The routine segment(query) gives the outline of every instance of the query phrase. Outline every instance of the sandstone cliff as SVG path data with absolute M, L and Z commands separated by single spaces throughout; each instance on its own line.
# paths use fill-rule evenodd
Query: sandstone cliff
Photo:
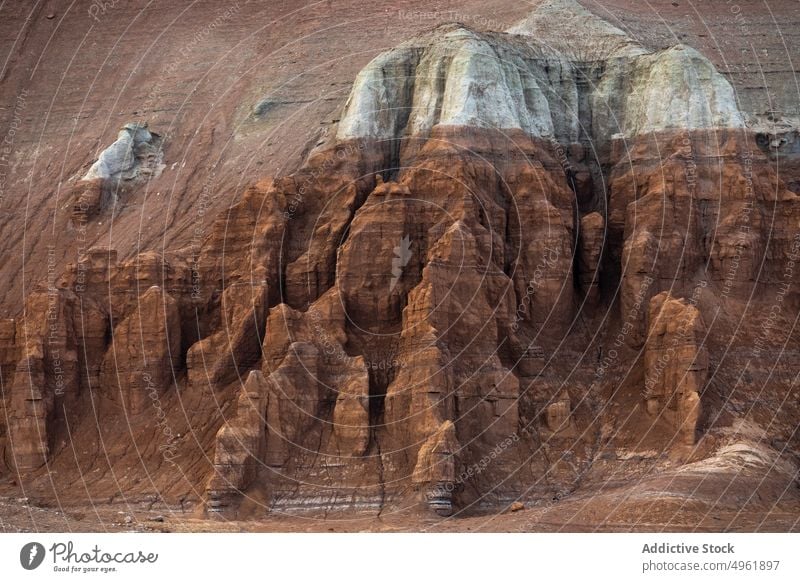
M 761 503 L 797 506 L 798 402 L 794 380 L 800 212 L 796 152 L 787 145 L 797 129 L 774 130 L 766 144 L 761 119 L 740 107 L 730 81 L 701 52 L 681 44 L 657 50 L 643 45 L 572 1 L 547 2 L 507 32 L 485 32 L 460 23 L 444 24 L 375 57 L 356 77 L 336 128 L 310 150 L 297 170 L 252 184 L 237 204 L 217 215 L 201 245 L 140 253 L 120 261 L 113 249 L 90 248 L 62 275 L 29 294 L 22 318 L 0 322 L 0 355 L 5 386 L 6 471 L 33 495 L 48 496 L 81 480 L 88 496 L 160 496 L 164 501 L 203 503 L 209 515 L 231 517 L 302 511 L 432 511 L 440 515 L 504 507 L 516 500 L 545 503 L 627 482 L 636 485 L 617 509 L 638 511 L 646 499 L 666 503 L 714 474 L 750 488 L 758 477 L 740 467 L 747 453 L 771 461 Z M 112 193 L 160 170 L 155 133 L 137 124 L 126 126 L 71 192 L 70 219 L 80 221 L 114 203 Z M 700 489 L 694 501 L 705 508 L 740 503 Z M 586 34 L 566 44 L 565 22 L 583 21 Z

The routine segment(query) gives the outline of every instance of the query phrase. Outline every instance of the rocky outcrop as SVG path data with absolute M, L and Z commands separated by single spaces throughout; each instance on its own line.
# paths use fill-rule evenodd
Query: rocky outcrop
M 220 321 L 217 331 L 192 346 L 187 352 L 187 363 L 189 382 L 196 386 L 212 386 L 221 385 L 232 381 L 259 360 L 261 342 L 265 321 L 268 289 L 266 284 L 262 283 L 237 282 L 230 285 L 223 291 L 220 306 Z
M 180 317 L 176 301 L 159 287 L 153 286 L 139 298 L 136 310 L 121 322 L 114 330 L 113 341 L 102 365 L 100 383 L 111 399 L 115 400 L 130 414 L 137 414 L 143 411 L 152 400 L 156 400 L 174 384 L 181 357 Z
M 701 319 L 683 299 L 668 299 L 666 321 L 689 320 L 692 341 L 657 322 L 663 288 L 668 280 L 680 298 L 697 291 L 702 262 L 711 260 L 707 285 L 716 284 L 734 259 L 724 230 L 744 209 L 732 200 L 762 197 L 775 182 L 751 148 L 729 85 L 700 54 L 684 46 L 653 53 L 579 11 L 598 30 L 572 52 L 531 37 L 554 4 L 549 4 L 510 35 L 481 34 L 458 25 L 447 26 L 377 57 L 357 78 L 333 142 L 318 147 L 299 172 L 273 185 L 287 203 L 287 233 L 292 242 L 287 249 L 286 294 L 269 312 L 261 361 L 268 388 L 266 458 L 281 474 L 263 480 L 283 491 L 294 481 L 293 504 L 317 507 L 329 487 L 345 489 L 364 482 L 365 472 L 353 459 L 377 462 L 381 504 L 392 503 L 400 483 L 411 482 L 431 509 L 444 514 L 490 490 L 519 487 L 518 459 L 531 454 L 559 496 L 570 488 L 580 465 L 592 457 L 588 448 L 553 461 L 595 429 L 604 443 L 614 422 L 596 414 L 605 407 L 602 397 L 594 360 L 577 365 L 574 385 L 568 391 L 546 355 L 607 300 L 619 302 L 620 331 L 610 346 L 591 347 L 599 366 L 627 364 L 627 347 L 647 346 L 643 366 L 650 417 L 636 422 L 663 422 L 682 444 L 694 444 L 701 421 L 700 399 L 709 366 Z M 722 199 L 712 201 L 714 159 L 733 180 Z M 534 427 L 546 453 L 530 453 L 532 442 L 517 435 Z M 733 250 L 764 248 L 752 232 L 746 244 L 734 243 Z M 745 289 L 752 261 L 748 258 L 734 288 Z M 743 179 L 749 167 L 759 168 L 752 190 Z M 597 146 L 595 162 L 586 161 L 587 141 Z M 663 93 L 671 96 L 670 108 L 656 107 Z
M 691 297 L 700 282 L 713 283 L 722 298 L 745 302 L 755 288 L 794 277 L 783 272 L 783 259 L 759 267 L 767 256 L 788 257 L 791 253 L 796 196 L 770 167 L 768 159 L 757 152 L 753 134 L 737 131 L 712 132 L 666 132 L 636 141 L 614 155 L 609 181 L 608 236 L 610 261 L 621 266 L 621 301 L 623 314 L 631 312 L 635 306 L 668 289 L 684 297 Z M 643 319 L 637 318 L 627 338 L 628 345 L 639 346 L 644 342 L 645 327 Z M 764 224 L 764 216 L 770 216 L 771 226 Z
M 73 221 L 78 222 L 85 221 L 115 202 L 128 185 L 136 181 L 146 181 L 163 170 L 162 140 L 158 134 L 150 132 L 146 122 L 135 122 L 124 125 L 118 134 L 117 140 L 101 152 L 99 156 L 86 173 L 72 188 L 73 208 Z
M 505 35 L 482 34 L 457 25 L 442 27 L 429 36 L 410 41 L 377 57 L 358 75 L 337 132 L 338 138 L 398 139 L 405 135 L 427 137 L 435 125 L 523 131 L 530 136 L 555 138 L 561 142 L 574 143 L 587 134 L 596 147 L 603 147 L 616 135 L 631 137 L 672 129 L 740 128 L 745 125 L 729 82 L 697 51 L 682 44 L 656 53 L 642 48 L 621 31 L 591 14 L 572 0 L 546 4 Z M 587 23 L 588 31 L 576 27 L 567 14 Z M 557 20 L 547 16 L 554 10 L 560 14 Z
M 568 393 L 566 390 L 561 393 L 551 402 L 545 408 L 545 425 L 548 431 L 552 434 L 568 433 L 573 426 L 571 416 L 571 401 Z
M 443 422 L 431 436 L 424 443 L 420 448 L 412 480 L 416 485 L 425 488 L 425 497 L 430 509 L 443 516 L 448 516 L 452 514 L 453 508 L 452 498 L 456 483 L 456 462 L 459 445 L 455 435 L 455 428 L 452 422 L 448 420 Z
M 544 0 L 526 17 L 506 31 L 511 34 L 530 37 L 550 46 L 567 55 L 570 60 L 581 61 L 595 61 L 626 57 L 630 58 L 639 56 L 647 52 L 640 44 L 635 42 L 623 31 L 573 0 Z
M 285 451 L 292 447 L 308 445 L 316 438 L 321 438 L 325 448 L 334 456 L 358 457 L 366 451 L 370 436 L 369 402 L 371 394 L 368 367 L 363 357 L 351 357 L 346 352 L 345 314 L 341 297 L 333 288 L 312 305 L 306 313 L 300 313 L 283 304 L 273 309 L 269 317 L 263 351 L 264 355 L 263 370 L 270 385 L 271 395 L 268 413 L 278 421 L 270 424 L 270 431 L 283 441 L 279 447 Z M 278 460 L 272 452 L 271 457 L 276 464 L 284 464 L 286 459 Z
M 108 181 L 131 180 L 143 174 L 148 175 L 157 169 L 158 159 L 159 154 L 157 149 L 160 139 L 159 135 L 150 132 L 146 123 L 127 123 L 120 131 L 116 141 L 103 151 L 82 179 L 87 181 L 97 179 Z
M 791 177 L 780 176 L 734 102 L 731 86 L 697 51 L 681 46 L 652 52 L 571 1 L 545 2 L 532 16 L 507 33 L 478 32 L 460 24 L 445 25 L 379 56 L 358 75 L 336 129 L 318 141 L 298 170 L 245 188 L 241 199 L 218 216 L 203 241 L 162 255 L 148 250 L 133 256 L 95 247 L 80 257 L 56 287 L 57 350 L 68 355 L 66 399 L 98 406 L 103 419 L 130 418 L 132 434 L 153 434 L 148 401 L 161 402 L 197 441 L 194 454 L 181 449 L 193 490 L 205 489 L 207 510 L 241 518 L 249 511 L 371 511 L 419 506 L 443 515 L 531 500 L 551 503 L 575 491 L 658 469 L 676 442 L 697 456 L 710 455 L 735 418 L 751 414 L 729 366 L 718 365 L 733 350 L 745 360 L 753 337 L 759 346 L 796 345 L 797 337 L 777 334 L 800 301 L 793 288 L 798 245 L 794 237 L 800 210 Z M 0 329 L 3 374 L 13 370 L 8 432 L 20 473 L 37 476 L 37 466 L 53 459 L 60 427 L 52 354 L 44 346 L 47 331 L 36 315 L 45 299 L 35 293 L 23 323 Z M 128 128 L 85 181 L 124 181 L 143 169 L 127 155 L 147 143 L 141 128 Z M 786 402 L 787 375 L 776 381 L 769 370 L 755 370 L 772 402 Z M 776 428 L 791 440 L 796 411 L 781 405 Z M 771 318 L 739 327 L 735 314 L 754 305 Z M 565 13 L 586 27 L 567 42 L 551 42 L 576 24 L 552 20 Z M 711 335 L 713 324 L 732 340 L 732 347 Z M 782 292 L 766 306 L 764 291 Z M 175 474 L 160 463 L 160 479 Z M 769 307 L 789 306 L 779 318 Z
M 18 360 L 14 371 L 7 411 L 11 467 L 22 473 L 38 468 L 47 462 L 56 442 L 56 420 L 62 416 L 62 408 L 77 398 L 79 388 L 78 379 L 77 334 L 73 324 L 73 305 L 69 292 L 52 287 L 37 290 L 28 297 L 24 319 L 20 320 L 16 331 Z
M 606 235 L 605 222 L 601 214 L 593 212 L 582 217 L 580 223 L 578 250 L 578 282 L 587 302 L 591 305 L 596 304 L 599 298 L 601 258 L 606 245 Z
M 260 466 L 264 463 L 265 450 L 266 400 L 268 396 L 264 378 L 259 370 L 251 371 L 238 397 L 236 417 L 230 422 L 222 426 L 217 433 L 215 441 L 214 462 L 214 471 L 207 486 L 208 506 L 211 511 L 221 513 L 236 506 L 242 491 L 246 490 L 255 478 Z
M 629 61 L 613 61 L 603 74 L 597 92 L 593 97 L 596 108 L 613 115 L 614 110 L 622 113 L 620 131 L 629 137 L 668 130 L 697 130 L 713 128 L 744 128 L 744 119 L 738 108 L 732 86 L 705 57 L 693 48 L 683 45 L 677 45 L 658 53 L 643 55 Z M 595 116 L 598 121 L 605 120 L 605 116 Z
M 369 406 L 370 401 L 369 386 L 369 376 L 363 358 L 356 358 L 353 362 L 355 370 L 341 387 L 334 406 L 333 423 L 336 450 L 339 455 L 359 457 L 365 453 L 370 443 L 370 429 Z
M 708 351 L 705 345 L 706 337 L 706 328 L 698 309 L 684 300 L 673 299 L 666 291 L 651 299 L 648 314 L 648 334 L 645 352 L 645 396 L 648 413 L 654 416 L 663 415 L 676 429 L 675 441 L 680 444 L 694 445 L 702 416 L 701 395 L 705 388 L 708 374 Z
M 4 389 L 0 398 L 0 453 L 4 454 L 7 441 L 8 427 L 8 413 L 10 396 L 5 389 L 6 383 L 12 380 L 19 356 L 16 344 L 16 321 L 13 319 L 4 319 L 0 321 L 0 380 Z

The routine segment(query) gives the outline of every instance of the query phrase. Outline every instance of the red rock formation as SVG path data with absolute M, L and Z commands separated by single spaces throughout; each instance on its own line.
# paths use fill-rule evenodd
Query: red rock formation
M 409 48 L 385 54 L 359 78 L 335 137 L 320 141 L 298 170 L 245 188 L 241 200 L 218 214 L 208 234 L 175 251 L 124 253 L 91 247 L 59 278 L 29 296 L 24 317 L 0 324 L 0 372 L 8 392 L 8 456 L 21 477 L 42 483 L 43 464 L 66 463 L 61 444 L 81 420 L 100 431 L 78 437 L 87 450 L 106 446 L 104 427 L 127 419 L 131 439 L 145 441 L 144 459 L 135 459 L 123 439 L 114 440 L 108 464 L 157 463 L 154 480 L 174 501 L 204 488 L 209 510 L 243 516 L 245 508 L 381 510 L 423 505 L 442 515 L 477 506 L 504 507 L 521 497 L 545 501 L 659 469 L 660 453 L 679 443 L 702 461 L 713 459 L 739 419 L 766 425 L 785 443 L 794 443 L 797 414 L 787 373 L 776 379 L 750 347 L 797 346 L 790 329 L 798 304 L 794 265 L 798 256 L 796 175 L 778 175 L 753 132 L 743 127 L 723 78 L 685 47 L 653 54 L 625 42 L 625 63 L 587 64 L 575 56 L 556 58 L 525 36 L 484 35 L 450 24 Z M 686 129 L 672 126 L 681 116 L 642 117 L 636 101 L 649 91 L 617 91 L 664 62 L 699 67 L 698 84 L 676 84 L 673 109 L 686 102 Z M 384 72 L 423 67 L 440 61 L 444 86 L 427 89 L 428 77 L 396 84 Z M 729 354 L 748 361 L 766 396 L 755 403 L 751 389 L 740 389 Z M 604 97 L 628 115 L 626 127 L 612 128 Z M 498 65 L 473 48 L 494 45 L 508 58 Z M 399 105 L 388 113 L 367 106 L 376 93 Z M 500 75 L 515 58 L 526 65 L 529 76 Z M 76 459 L 71 483 L 97 460 Z M 714 97 L 714 109 L 696 108 L 700 97 Z M 96 196 L 100 190 L 86 182 L 80 196 Z M 156 400 L 163 417 L 144 414 Z M 757 314 L 740 323 L 737 313 L 750 309 Z M 589 141 L 598 159 L 588 161 Z
M 675 439 L 678 443 L 691 445 L 695 443 L 702 411 L 700 396 L 706 386 L 708 366 L 708 351 L 705 345 L 706 328 L 698 309 L 684 300 L 672 299 L 667 291 L 651 298 L 648 316 L 648 333 L 645 351 L 645 396 L 648 413 L 652 415 L 663 415 L 677 430 Z
M 78 398 L 78 361 L 76 345 L 77 333 L 73 326 L 73 304 L 70 291 L 52 288 L 38 290 L 29 296 L 26 306 L 25 318 L 20 321 L 15 334 L 20 358 L 17 362 L 11 386 L 8 408 L 10 456 L 12 466 L 19 472 L 26 472 L 37 468 L 46 463 L 55 443 L 55 419 L 62 416 L 62 408 Z
M 578 247 L 578 281 L 589 305 L 595 305 L 599 298 L 600 276 L 602 254 L 606 244 L 605 238 L 606 234 L 604 218 L 597 212 L 592 212 L 582 217 L 580 223 L 580 229 Z
M 129 415 L 141 413 L 151 401 L 156 400 L 175 383 L 181 355 L 180 318 L 176 301 L 159 287 L 153 286 L 139 297 L 137 309 L 115 327 L 113 341 L 102 364 L 100 380 L 102 388 L 111 399 L 117 401 Z
M 442 423 L 434 433 L 429 436 L 420 448 L 412 479 L 416 485 L 425 488 L 425 496 L 429 507 L 441 516 L 449 516 L 453 510 L 452 500 L 453 491 L 456 486 L 456 456 L 459 450 L 459 443 L 455 436 L 455 428 L 452 422 L 448 420 Z
M 217 330 L 191 347 L 186 355 L 189 381 L 193 386 L 217 386 L 230 382 L 260 358 L 260 341 L 264 326 L 267 297 L 267 284 L 259 283 L 235 282 L 226 287 L 222 294 L 220 309 L 220 321 Z
M 781 263 L 760 265 L 766 256 L 788 255 L 792 235 L 790 226 L 797 198 L 773 172 L 766 157 L 755 149 L 755 138 L 751 133 L 720 131 L 660 135 L 655 143 L 649 138 L 636 142 L 612 172 L 609 212 L 610 240 L 617 240 L 624 224 L 624 239 L 622 255 L 622 309 L 627 312 L 644 285 L 648 298 L 667 288 L 689 297 L 700 278 L 708 277 L 723 297 L 744 301 L 758 287 L 780 278 Z M 629 336 L 630 341 L 641 344 L 643 329 L 641 319 L 637 331 Z M 768 226 L 761 218 L 767 215 L 775 215 Z M 786 209 L 777 215 L 774 210 L 778 206 Z

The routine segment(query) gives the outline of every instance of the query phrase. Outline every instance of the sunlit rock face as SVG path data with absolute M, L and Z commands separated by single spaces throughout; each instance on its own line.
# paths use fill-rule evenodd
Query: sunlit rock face
M 653 53 L 573 1 L 546 2 L 506 33 L 480 33 L 459 24 L 445 25 L 377 56 L 357 75 L 333 140 L 315 149 L 302 170 L 274 187 L 277 199 L 300 201 L 286 225 L 290 240 L 304 241 L 303 249 L 288 248 L 285 302 L 271 308 L 265 332 L 263 372 L 272 383 L 266 415 L 267 461 L 280 475 L 255 478 L 244 495 L 270 490 L 275 509 L 312 511 L 344 506 L 361 511 L 375 507 L 420 508 L 441 515 L 477 506 L 496 506 L 520 496 L 548 500 L 572 493 L 584 477 L 598 481 L 643 470 L 631 457 L 654 469 L 662 452 L 680 464 L 693 454 L 715 462 L 717 435 L 727 434 L 726 387 L 715 380 L 715 355 L 722 353 L 708 318 L 730 325 L 737 306 L 760 284 L 752 266 L 768 256 L 770 278 L 786 259 L 789 231 L 800 215 L 795 196 L 769 170 L 769 162 L 755 147 L 730 85 L 698 51 L 681 45 Z M 759 217 L 768 211 L 773 188 L 786 206 L 771 240 Z M 747 236 L 731 240 L 745 210 L 753 216 Z M 238 511 L 234 485 L 226 511 Z M 791 431 L 790 413 L 781 419 L 781 431 Z M 717 299 L 719 285 L 726 285 L 727 300 Z M 775 382 L 769 390 L 784 393 L 787 386 Z
M 667 130 L 697 130 L 745 127 L 743 117 L 737 107 L 733 88 L 708 60 L 693 48 L 681 44 L 665 50 L 628 59 L 614 59 L 608 62 L 606 71 L 599 79 L 597 89 L 592 96 L 594 109 L 618 112 L 619 118 L 595 125 L 594 132 L 598 138 L 604 137 L 603 132 L 616 130 L 628 137 Z
M 120 130 L 116 141 L 102 151 L 96 162 L 90 168 L 82 180 L 108 180 L 133 179 L 141 172 L 151 172 L 152 158 L 159 155 L 157 147 L 160 142 L 159 136 L 152 133 L 148 130 L 147 124 L 129 123 Z

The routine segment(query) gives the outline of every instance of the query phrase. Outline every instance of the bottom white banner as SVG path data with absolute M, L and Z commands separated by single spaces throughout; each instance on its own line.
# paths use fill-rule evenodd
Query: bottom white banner
M 800 561 L 797 534 L 323 534 L 30 534 L 0 534 L 0 570 L 3 580 L 154 580 L 166 580 L 171 576 L 207 580 L 243 580 L 256 574 L 261 579 L 323 579 L 327 582 L 396 581 L 445 579 L 474 580 L 544 580 L 719 580 L 800 581 Z

